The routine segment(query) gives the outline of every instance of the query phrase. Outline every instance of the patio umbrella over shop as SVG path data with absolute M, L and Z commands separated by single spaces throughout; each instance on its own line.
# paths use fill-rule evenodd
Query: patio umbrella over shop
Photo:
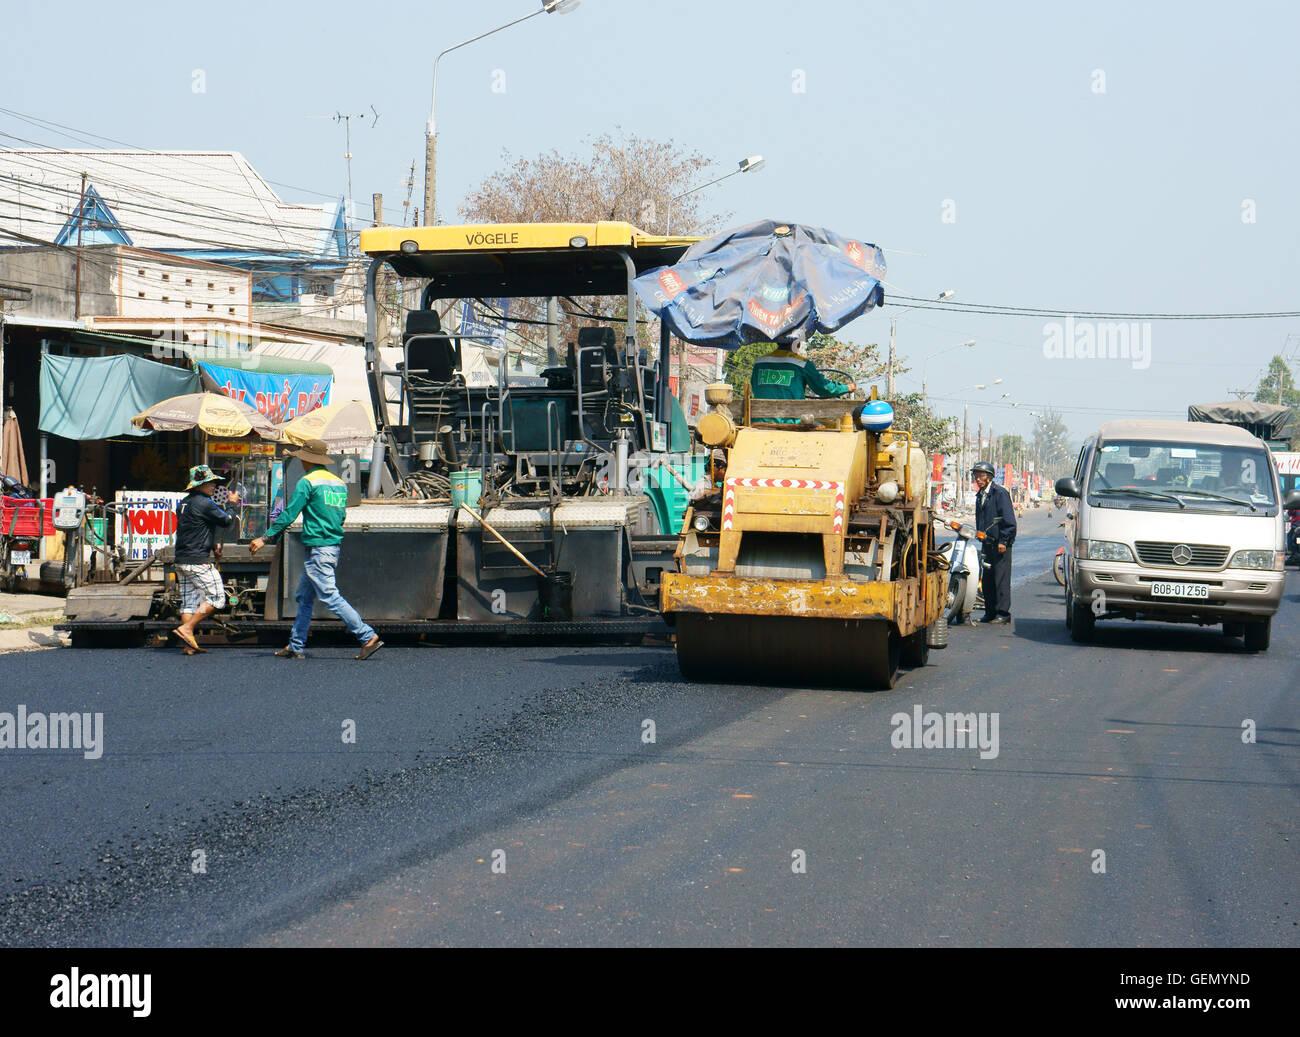
M 304 446 L 310 439 L 325 442 L 329 452 L 350 453 L 369 450 L 376 434 L 376 428 L 370 404 L 354 401 L 346 401 L 320 407 L 278 426 L 285 440 L 299 446 Z
M 887 271 L 881 248 L 814 227 L 764 219 L 726 232 L 692 245 L 675 265 L 644 273 L 633 282 L 642 302 L 668 325 L 673 334 L 686 341 L 731 350 L 754 341 L 787 341 L 821 332 L 832 332 L 884 300 L 881 280 Z
M 212 436 L 223 438 L 241 438 L 253 433 L 264 439 L 279 440 L 280 433 L 276 426 L 253 407 L 219 393 L 208 392 L 181 395 L 164 400 L 132 418 L 130 423 L 139 428 L 150 428 L 156 431 L 184 431 L 196 428 Z

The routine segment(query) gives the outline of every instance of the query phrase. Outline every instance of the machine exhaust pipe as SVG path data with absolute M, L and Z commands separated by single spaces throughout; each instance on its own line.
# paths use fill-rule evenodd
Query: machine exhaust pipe
M 442 425 L 439 430 L 442 453 L 447 463 L 454 469 L 458 468 L 460 461 L 452 425 Z

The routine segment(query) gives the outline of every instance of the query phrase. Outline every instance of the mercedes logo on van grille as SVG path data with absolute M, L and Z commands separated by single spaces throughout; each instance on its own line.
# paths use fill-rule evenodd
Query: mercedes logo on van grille
M 1172 555 L 1173 562 L 1179 565 L 1186 565 L 1192 560 L 1193 554 L 1191 548 L 1184 544 L 1179 544 L 1173 548 Z

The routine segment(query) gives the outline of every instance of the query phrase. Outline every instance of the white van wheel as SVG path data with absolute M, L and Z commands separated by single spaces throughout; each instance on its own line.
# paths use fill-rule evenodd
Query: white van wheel
M 1085 644 L 1093 642 L 1095 631 L 1095 616 L 1087 603 L 1079 604 L 1071 593 L 1067 592 L 1067 624 L 1069 628 L 1072 640 L 1077 643 Z
M 1245 647 L 1248 651 L 1257 652 L 1267 651 L 1269 647 L 1271 634 L 1271 618 L 1256 622 L 1250 622 L 1245 625 L 1244 642 Z

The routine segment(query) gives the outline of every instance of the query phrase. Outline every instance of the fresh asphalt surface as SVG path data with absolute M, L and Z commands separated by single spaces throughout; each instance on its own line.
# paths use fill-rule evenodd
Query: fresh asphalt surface
M 53 650 L 0 657 L 0 710 L 103 712 L 103 759 L 46 750 L 0 750 L 0 942 L 13 945 L 299 944 L 602 945 L 870 944 L 939 946 L 1300 945 L 1300 836 L 1296 798 L 1300 768 L 1300 576 L 1292 570 L 1268 654 L 1252 655 L 1214 629 L 1102 623 L 1097 646 L 1072 645 L 1049 566 L 1060 534 L 1041 512 L 1025 520 L 1015 551 L 1014 626 L 952 630 L 949 648 L 884 692 L 683 684 L 670 648 L 388 648 L 363 665 L 344 647 L 315 648 L 306 662 L 276 661 L 266 649 L 221 649 L 190 659 L 173 650 Z M 984 760 L 975 749 L 894 749 L 891 718 L 920 704 L 927 711 L 999 714 L 999 755 Z M 1241 741 L 1246 720 L 1255 723 L 1255 744 Z M 345 721 L 355 722 L 355 743 L 343 741 Z

